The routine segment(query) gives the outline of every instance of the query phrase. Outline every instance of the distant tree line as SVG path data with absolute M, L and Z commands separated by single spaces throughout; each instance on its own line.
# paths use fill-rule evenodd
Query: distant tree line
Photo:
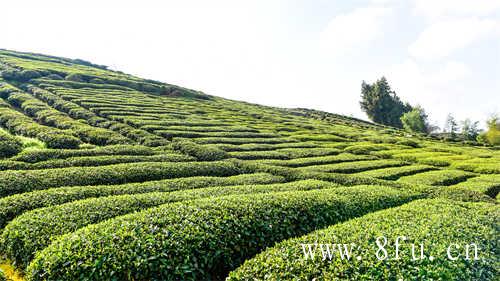
M 361 99 L 360 104 L 361 108 L 373 122 L 385 125 L 403 129 L 408 132 L 429 135 L 451 141 L 462 141 L 474 143 L 493 145 L 500 145 L 500 119 L 496 114 L 489 118 L 487 122 L 487 128 L 484 132 L 479 129 L 479 121 L 474 121 L 467 119 L 459 122 L 449 113 L 442 131 L 439 131 L 439 127 L 429 123 L 428 116 L 424 109 L 420 106 L 413 106 L 408 103 L 401 100 L 391 88 L 386 78 L 383 77 L 372 84 L 367 83 L 363 81 L 361 87 Z

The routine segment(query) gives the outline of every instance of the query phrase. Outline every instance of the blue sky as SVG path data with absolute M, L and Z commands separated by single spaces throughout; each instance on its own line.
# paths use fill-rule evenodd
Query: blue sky
M 491 114 L 500 110 L 500 0 L 427 0 L 277 1 L 192 1 L 25 1 L 21 0 L 2 3 L 2 35 L 0 39 L 0 48 L 28 51 L 85 59 L 133 74 L 189 87 L 222 97 L 282 107 L 307 107 L 366 118 L 359 108 L 360 85 L 362 80 L 371 82 L 384 75 L 402 98 L 415 105 L 422 105 L 436 124 L 442 126 L 447 113 L 453 113 L 457 119 L 471 118 L 483 122 Z

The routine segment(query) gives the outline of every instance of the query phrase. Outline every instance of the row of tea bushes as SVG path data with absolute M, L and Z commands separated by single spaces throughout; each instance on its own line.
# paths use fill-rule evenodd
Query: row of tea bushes
M 446 186 L 456 184 L 475 176 L 475 174 L 463 171 L 457 170 L 438 170 L 434 171 L 430 171 L 408 176 L 401 177 L 397 181 L 410 184 L 435 185 L 435 186 L 439 185 Z
M 158 153 L 158 149 L 154 149 L 149 147 L 138 145 L 110 145 L 112 146 L 101 147 L 97 147 L 89 149 L 54 149 L 32 150 L 26 150 L 12 158 L 9 160 L 16 161 L 20 161 L 32 163 L 56 159 L 64 159 L 73 157 L 94 156 L 119 155 L 140 155 L 144 156 L 149 155 L 153 155 Z M 170 147 L 165 147 L 160 151 L 171 151 Z
M 462 188 L 468 190 L 472 190 L 480 192 L 486 194 L 492 198 L 495 198 L 500 191 L 500 175 L 495 174 L 493 175 L 482 175 L 475 177 L 467 179 L 467 180 L 454 185 L 450 186 L 450 188 Z
M 279 149 L 286 148 L 315 148 L 319 146 L 315 143 L 309 142 L 293 142 L 291 143 L 264 144 L 249 143 L 247 144 L 216 144 L 217 147 L 228 152 L 234 152 L 255 151 L 266 151 Z
M 74 135 L 78 137 L 85 142 L 97 145 L 105 145 L 130 143 L 131 140 L 115 132 L 101 128 L 90 126 L 87 121 L 83 122 L 78 121 L 59 111 L 53 108 L 29 94 L 22 92 L 13 92 L 8 95 L 7 100 L 11 104 L 22 109 L 27 115 L 32 117 L 40 123 L 62 129 L 72 131 Z
M 325 148 L 317 147 L 315 148 L 285 148 L 273 150 L 253 151 L 237 151 L 228 153 L 230 157 L 246 160 L 271 159 L 279 159 L 284 160 L 298 158 L 319 156 L 336 155 L 342 151 L 334 148 Z
M 74 136 L 67 130 L 63 130 L 47 126 L 41 125 L 25 115 L 13 109 L 1 99 L 0 101 L 0 126 L 6 129 L 13 134 L 25 136 L 38 139 L 44 142 L 48 148 L 65 149 L 65 148 L 72 149 L 76 148 L 81 144 L 81 140 Z
M 183 177 L 211 175 L 209 176 L 229 176 L 239 174 L 241 169 L 235 163 L 227 161 L 219 161 L 215 162 L 167 162 L 163 163 L 151 162 L 118 164 L 99 167 L 77 167 L 37 170 L 21 170 L 3 171 L 0 175 L 0 197 L 37 190 L 63 186 L 90 185 L 117 184 Z
M 333 164 L 347 162 L 359 161 L 368 160 L 376 160 L 378 157 L 367 155 L 356 155 L 345 153 L 341 153 L 343 154 L 327 156 L 309 157 L 299 158 L 287 160 L 278 161 L 272 160 L 262 161 L 262 163 L 288 167 L 306 167 L 311 166 L 311 168 L 316 165 L 320 165 Z
M 247 261 L 239 268 L 230 274 L 228 280 L 388 280 L 495 280 L 500 275 L 498 264 L 498 218 L 500 214 L 497 205 L 486 203 L 467 203 L 438 199 L 418 200 L 399 207 L 377 212 L 300 237 L 282 242 Z M 350 260 L 342 260 L 338 252 L 333 252 L 333 258 L 322 260 L 321 248 L 321 244 L 341 244 L 356 244 Z M 377 238 L 382 236 L 388 238 L 388 243 L 384 248 L 387 252 L 387 259 L 378 260 L 376 254 L 381 258 L 385 257 L 384 252 L 379 250 L 375 242 Z M 424 259 L 412 260 L 410 243 L 415 243 L 416 257 L 420 258 L 420 243 L 424 244 Z M 465 246 L 474 243 L 478 246 L 478 260 L 474 260 L 474 246 L 470 248 L 470 260 L 465 259 Z M 312 251 L 316 255 L 305 259 L 301 244 L 312 244 Z M 399 259 L 395 259 L 395 239 L 399 236 L 406 236 L 408 241 L 400 241 Z M 456 260 L 447 259 L 447 246 L 451 246 L 452 257 L 461 256 Z M 379 242 L 384 242 L 382 237 Z
M 169 153 L 171 154 L 141 155 L 115 155 L 93 156 L 73 157 L 62 159 L 58 159 L 43 161 L 35 163 L 29 163 L 17 161 L 6 160 L 0 161 L 0 170 L 18 170 L 41 169 L 61 168 L 70 167 L 100 166 L 124 163 L 147 162 L 184 162 L 193 161 L 197 160 L 193 157 L 181 154 Z
M 89 280 L 146 280 L 150 279 L 173 280 L 219 280 L 245 260 L 266 247 L 271 246 L 276 242 L 377 210 L 402 204 L 417 198 L 418 194 L 386 187 L 363 186 L 312 191 L 298 191 L 259 195 L 239 195 L 198 200 L 164 205 L 160 207 L 121 217 L 83 228 L 73 233 L 62 236 L 38 254 L 26 270 L 30 280 L 41 280 L 45 279 L 64 280 L 84 279 Z
M 142 144 L 150 146 L 155 146 L 164 145 L 168 143 L 165 139 L 140 129 L 134 128 L 126 124 L 120 123 L 115 121 L 111 121 L 105 118 L 98 116 L 93 112 L 75 103 L 63 99 L 57 95 L 50 92 L 50 91 L 36 87 L 29 87 L 28 90 L 36 97 L 46 102 L 51 106 L 56 109 L 66 113 L 74 119 L 85 119 L 90 125 L 107 129 L 117 132 L 125 136 Z
M 235 138 L 273 138 L 280 137 L 280 135 L 272 133 L 250 132 L 230 132 L 232 131 L 224 132 L 209 132 L 187 131 L 178 131 L 168 129 L 170 130 L 159 130 L 153 131 L 161 136 L 166 138 L 171 139 L 175 137 L 186 138 L 197 138 L 212 137 Z
M 33 257 L 35 252 L 39 251 L 49 245 L 57 236 L 73 232 L 87 225 L 97 223 L 118 216 L 173 202 L 229 195 L 238 195 L 258 193 L 321 189 L 338 187 L 331 183 L 314 180 L 305 180 L 303 181 L 266 185 L 251 185 L 220 187 L 213 187 L 190 190 L 175 191 L 168 193 L 161 193 L 157 192 L 141 194 L 112 196 L 88 199 L 68 203 L 52 207 L 44 208 L 28 212 L 16 218 L 6 226 L 0 238 L 0 250 L 18 266 L 22 268 L 26 267 Z
M 17 154 L 22 151 L 23 147 L 23 145 L 22 141 L 18 138 L 0 129 L 0 158 L 5 158 L 10 157 Z
M 312 166 L 297 168 L 303 171 L 322 172 L 350 173 L 360 172 L 374 169 L 392 167 L 401 167 L 409 164 L 408 162 L 396 160 L 386 159 L 379 160 L 366 160 L 362 161 L 346 162 L 331 164 Z
M 496 160 L 485 158 L 475 158 L 477 159 L 472 159 L 464 161 L 460 161 L 452 164 L 452 167 L 458 169 L 466 171 L 479 173 L 486 174 L 500 174 L 500 160 L 494 159 Z
M 267 144 L 274 144 L 294 142 L 294 140 L 287 138 L 242 138 L 212 137 L 204 137 L 195 139 L 196 142 L 202 144 L 246 144 L 250 143 Z
M 170 179 L 113 185 L 81 186 L 60 187 L 17 194 L 5 197 L 0 199 L 0 229 L 4 227 L 8 222 L 17 216 L 27 211 L 39 208 L 58 205 L 78 200 L 116 195 L 137 194 L 155 192 L 169 192 L 179 190 L 194 189 L 215 186 L 246 185 L 265 184 L 270 184 L 284 182 L 284 178 L 279 176 L 263 173 L 256 173 L 252 174 L 243 174 L 225 177 L 203 176 L 198 176 Z
M 175 141 L 172 144 L 173 149 L 194 157 L 200 161 L 212 161 L 224 159 L 228 156 L 226 152 L 212 145 L 201 145 L 191 141 L 187 140 L 181 140 Z
M 359 176 L 355 174 L 348 174 L 328 172 L 321 172 L 308 169 L 303 169 L 280 166 L 265 164 L 264 161 L 233 161 L 247 173 L 258 172 L 268 173 L 279 176 L 284 177 L 287 181 L 291 181 L 305 179 L 314 179 L 327 181 L 347 186 L 358 185 L 381 185 L 397 187 L 405 187 L 408 185 L 401 183 L 379 179 L 363 176 Z
M 437 169 L 431 166 L 415 164 L 416 165 L 405 166 L 401 167 L 385 168 L 366 171 L 358 173 L 356 175 L 371 177 L 388 180 L 395 180 L 403 176 L 406 176 Z

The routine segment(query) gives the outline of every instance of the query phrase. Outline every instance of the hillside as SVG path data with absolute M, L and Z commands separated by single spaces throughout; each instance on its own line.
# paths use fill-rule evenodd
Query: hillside
M 0 251 L 4 261 L 0 269 L 10 272 L 14 268 L 28 280 L 222 280 L 229 276 L 229 280 L 267 279 L 271 280 L 334 279 L 358 280 L 365 278 L 392 280 L 402 279 L 493 280 L 498 274 L 498 193 L 500 189 L 500 150 L 459 145 L 408 136 L 399 130 L 344 116 L 307 109 L 283 109 L 230 100 L 174 85 L 139 78 L 84 61 L 42 55 L 0 50 L 0 155 Z M 347 243 L 368 244 L 382 234 L 393 240 L 404 234 L 416 243 L 424 241 L 435 246 L 428 251 L 437 259 L 409 260 L 408 244 L 405 261 L 377 261 L 368 245 L 361 260 L 347 261 L 304 260 L 299 243 L 332 242 L 334 236 Z M 446 260 L 446 245 L 453 243 L 465 245 L 474 242 L 480 244 L 482 261 Z

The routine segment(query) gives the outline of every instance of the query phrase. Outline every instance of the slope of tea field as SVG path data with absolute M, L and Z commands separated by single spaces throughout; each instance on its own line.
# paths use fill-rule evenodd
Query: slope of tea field
M 303 109 L 281 109 L 225 99 L 177 86 L 139 78 L 84 61 L 0 50 L 0 226 L 0 251 L 4 268 L 14 268 L 28 280 L 224 280 L 248 280 L 253 278 L 275 280 L 330 279 L 428 279 L 493 280 L 498 274 L 498 207 L 496 198 L 500 187 L 500 151 L 440 142 L 406 135 L 402 131 L 335 114 Z M 370 259 L 338 265 L 339 261 L 306 263 L 302 261 L 296 244 L 314 236 L 324 240 L 333 235 L 363 244 L 381 234 L 414 236 L 440 247 L 454 241 L 481 244 L 481 261 L 436 259 L 413 263 L 409 260 L 384 264 Z

